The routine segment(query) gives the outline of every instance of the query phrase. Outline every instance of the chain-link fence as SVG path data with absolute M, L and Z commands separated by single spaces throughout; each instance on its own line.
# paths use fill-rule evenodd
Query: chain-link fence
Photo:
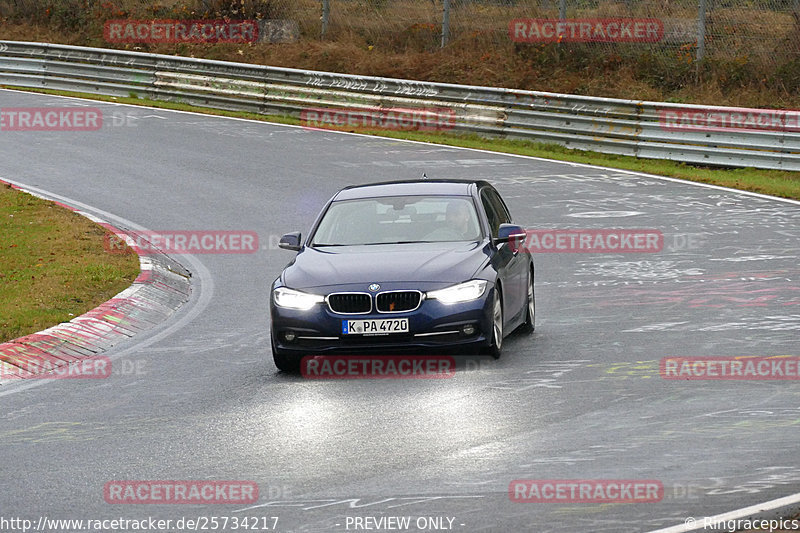
M 431 48 L 466 40 L 480 47 L 504 46 L 509 43 L 544 44 L 560 41 L 561 47 L 576 43 L 598 47 L 612 53 L 622 47 L 646 48 L 657 53 L 681 54 L 690 62 L 705 57 L 755 58 L 771 63 L 779 56 L 800 55 L 800 0 L 699 0 L 623 0 L 619 1 L 593 0 L 326 0 L 321 2 L 299 0 L 287 4 L 288 16 L 302 17 L 305 36 L 316 37 L 322 33 L 328 39 L 356 36 L 369 44 L 386 44 L 398 47 Z M 637 38 L 637 21 L 650 21 L 657 26 L 657 34 L 649 36 L 645 25 L 643 37 Z M 591 24 L 590 31 L 580 32 L 587 24 Z
M 430 49 L 465 40 L 485 46 L 503 46 L 511 42 L 538 44 L 560 41 L 562 46 L 572 42 L 581 42 L 613 50 L 615 45 L 636 45 L 654 50 L 681 49 L 694 60 L 704 57 L 758 57 L 768 61 L 777 55 L 800 54 L 800 0 L 389 0 L 165 0 L 160 2 L 149 0 L 0 0 L 0 16 L 29 16 L 33 19 L 60 17 L 65 23 L 81 21 L 86 11 L 101 17 L 244 18 L 252 18 L 290 21 L 299 28 L 295 38 L 336 40 L 353 39 L 368 45 L 383 45 L 398 48 Z M 657 39 L 629 37 L 624 21 L 634 24 L 638 20 L 654 21 L 659 26 Z M 513 21 L 539 20 L 537 29 L 528 23 L 514 31 Z M 580 32 L 580 22 L 593 24 L 591 35 Z M 618 29 L 610 20 L 620 21 L 624 24 Z M 548 24 L 561 22 L 561 28 Z M 605 22 L 601 31 L 593 31 Z
M 640 72 L 652 72 L 651 78 L 675 78 L 677 85 L 698 74 L 704 65 L 717 63 L 712 75 L 734 85 L 739 77 L 751 83 L 781 73 L 795 86 L 800 88 L 800 0 L 177 0 L 0 0 L 0 15 L 8 20 L 24 17 L 49 24 L 69 25 L 102 35 L 102 23 L 109 19 L 261 19 L 262 41 L 285 42 L 345 43 L 361 49 L 376 48 L 393 53 L 429 52 L 435 55 L 441 48 L 469 50 L 474 65 L 475 52 L 484 52 L 488 61 L 501 53 L 544 67 L 567 64 L 574 71 L 586 64 L 632 65 Z

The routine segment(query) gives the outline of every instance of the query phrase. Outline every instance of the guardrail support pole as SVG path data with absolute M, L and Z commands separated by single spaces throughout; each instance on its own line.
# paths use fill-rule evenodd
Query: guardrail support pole
M 444 0 L 443 10 L 442 29 L 441 48 L 444 48 L 447 44 L 449 39 L 450 11 L 450 7 L 451 3 L 450 0 Z
M 330 12 L 330 0 L 322 0 L 322 23 L 321 36 L 323 39 L 326 35 L 328 28 Z
M 706 15 L 706 0 L 700 0 L 699 5 L 697 33 L 697 42 L 696 61 L 699 62 L 704 58 L 705 52 Z

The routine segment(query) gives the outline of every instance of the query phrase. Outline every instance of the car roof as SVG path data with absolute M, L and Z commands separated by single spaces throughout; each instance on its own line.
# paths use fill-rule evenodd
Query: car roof
M 471 195 L 472 187 L 491 186 L 488 182 L 481 180 L 459 179 L 417 179 L 415 180 L 399 180 L 351 186 L 346 187 L 334 196 L 334 201 L 364 198 L 391 196 L 436 195 L 458 195 L 467 196 Z

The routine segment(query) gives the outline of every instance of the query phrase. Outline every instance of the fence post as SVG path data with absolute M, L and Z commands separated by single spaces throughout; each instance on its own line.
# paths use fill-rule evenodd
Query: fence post
M 325 38 L 328 28 L 330 13 L 330 0 L 322 0 L 322 22 L 321 37 Z
M 451 3 L 450 0 L 444 0 L 443 10 L 442 29 L 441 48 L 443 48 L 447 45 L 449 37 L 449 30 L 450 8 Z
M 697 32 L 697 44 L 696 61 L 700 62 L 703 58 L 705 54 L 705 44 L 706 22 L 706 0 L 700 0 L 699 5 Z
M 559 21 L 562 21 L 566 19 L 567 0 L 559 0 Z M 558 61 L 560 61 L 562 52 L 563 45 L 560 38 L 559 38 L 556 45 L 556 49 L 555 53 Z

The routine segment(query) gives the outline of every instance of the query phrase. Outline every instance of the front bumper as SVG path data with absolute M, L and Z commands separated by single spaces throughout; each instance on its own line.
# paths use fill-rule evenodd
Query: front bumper
M 447 305 L 432 299 L 425 299 L 416 310 L 389 314 L 373 312 L 368 314 L 341 314 L 332 312 L 326 304 L 318 304 L 307 312 L 279 307 L 271 301 L 271 326 L 274 346 L 283 353 L 295 353 L 299 355 L 349 354 L 376 352 L 384 354 L 416 352 L 442 352 L 470 353 L 488 345 L 492 329 L 492 307 L 494 287 L 490 284 L 483 296 L 473 301 Z M 409 332 L 380 335 L 342 335 L 342 321 L 352 319 L 364 320 L 406 317 L 409 321 Z M 474 334 L 465 334 L 462 328 L 468 325 L 474 326 Z M 294 333 L 294 340 L 287 341 L 286 332 Z

